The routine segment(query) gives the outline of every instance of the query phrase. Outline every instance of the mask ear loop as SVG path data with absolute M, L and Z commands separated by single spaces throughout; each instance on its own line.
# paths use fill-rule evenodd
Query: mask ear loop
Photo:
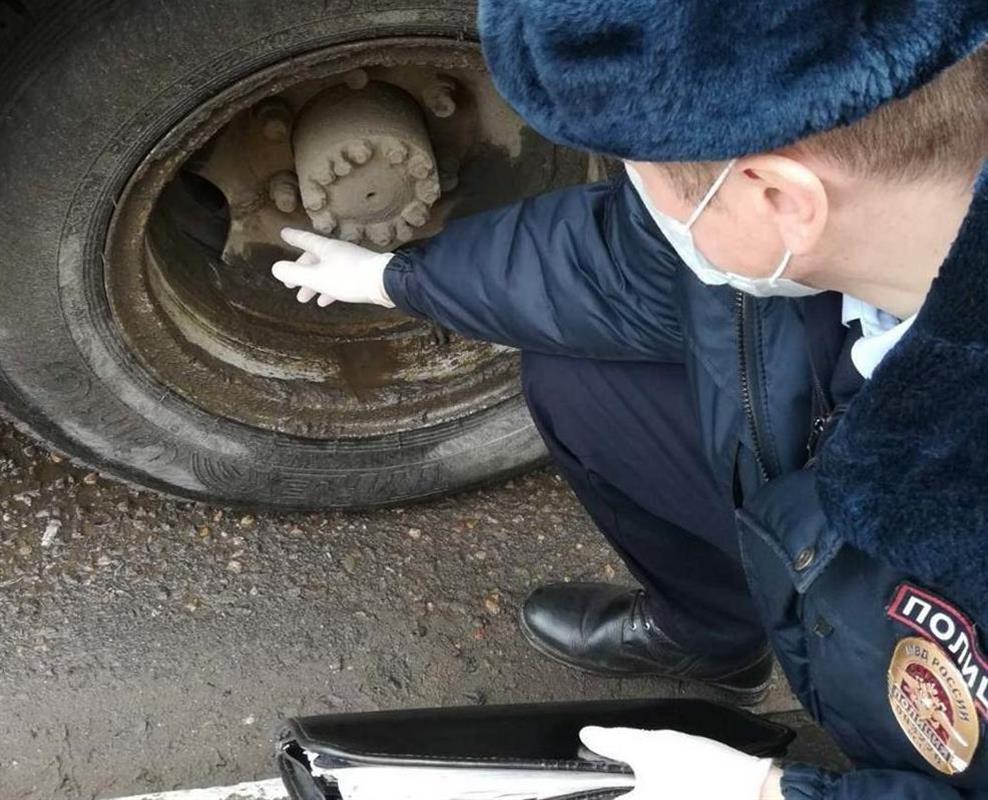
M 726 180 L 738 159 L 734 157 L 728 164 L 713 184 L 689 218 L 685 224 L 687 230 L 691 229 L 698 218 L 712 200 Z
M 787 249 L 783 258 L 779 266 L 769 279 L 769 284 L 774 286 L 786 270 L 790 264 L 793 254 L 791 250 Z
M 730 161 L 707 192 L 685 224 L 686 229 L 690 230 L 696 221 L 709 204 L 720 189 L 738 160 L 736 157 Z M 768 281 L 770 285 L 775 285 L 778 280 L 785 272 L 790 264 L 793 255 L 792 251 L 787 249 L 780 264 Z

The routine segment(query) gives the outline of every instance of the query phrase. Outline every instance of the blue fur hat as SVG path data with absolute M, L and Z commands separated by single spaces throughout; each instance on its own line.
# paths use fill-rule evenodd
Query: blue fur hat
M 654 161 L 715 160 L 766 151 L 861 118 L 886 101 L 903 96 L 975 50 L 988 36 L 988 0 L 479 0 L 479 25 L 486 57 L 498 89 L 530 125 L 553 141 L 631 159 Z

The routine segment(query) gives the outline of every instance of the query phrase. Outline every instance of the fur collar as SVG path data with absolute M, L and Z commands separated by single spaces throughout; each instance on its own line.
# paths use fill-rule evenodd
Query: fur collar
M 818 486 L 827 518 L 848 543 L 904 571 L 958 603 L 983 624 L 988 624 L 988 167 L 981 175 L 969 214 L 914 325 L 855 398 L 821 455 Z

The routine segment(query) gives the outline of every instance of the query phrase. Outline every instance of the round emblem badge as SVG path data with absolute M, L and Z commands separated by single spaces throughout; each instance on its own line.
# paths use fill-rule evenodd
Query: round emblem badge
M 900 641 L 895 649 L 888 672 L 889 701 L 897 721 L 917 751 L 937 770 L 948 775 L 963 772 L 970 764 L 977 748 L 980 734 L 979 721 L 970 690 L 956 666 L 938 645 L 920 637 L 910 637 Z

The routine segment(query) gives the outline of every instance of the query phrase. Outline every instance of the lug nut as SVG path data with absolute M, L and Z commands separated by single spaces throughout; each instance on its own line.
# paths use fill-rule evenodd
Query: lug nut
M 352 166 L 346 158 L 346 156 L 342 154 L 333 160 L 333 170 L 336 175 L 342 177 L 352 173 Z
M 369 81 L 369 77 L 366 71 L 362 69 L 355 69 L 348 73 L 344 77 L 344 81 L 348 87 L 354 90 L 359 90 L 365 88 Z
M 433 204 L 438 198 L 440 194 L 440 189 L 438 181 L 434 179 L 421 180 L 416 183 L 415 190 L 415 194 L 420 200 L 429 205 Z
M 365 140 L 360 141 L 348 144 L 344 151 L 347 157 L 353 162 L 358 165 L 362 165 L 369 161 L 373 155 L 373 150 L 369 142 Z
M 301 190 L 304 208 L 307 212 L 316 213 L 320 211 L 326 207 L 328 200 L 325 189 L 320 185 L 309 181 Z
M 399 142 L 388 149 L 386 156 L 390 163 L 396 165 L 401 164 L 408 156 L 408 149 L 403 143 Z
M 411 240 L 414 235 L 414 231 L 410 225 L 404 220 L 399 220 L 395 226 L 395 235 L 397 240 L 403 243 Z
M 336 228 L 336 220 L 332 214 L 328 212 L 317 217 L 312 218 L 313 227 L 320 233 L 328 235 L 332 233 Z
M 271 98 L 260 103 L 255 109 L 255 113 L 260 122 L 262 136 L 270 142 L 286 142 L 291 132 L 293 115 L 291 107 L 285 102 L 276 98 Z
M 429 158 L 421 153 L 415 153 L 408 162 L 408 171 L 415 179 L 424 179 L 432 172 L 433 166 Z
M 423 90 L 423 100 L 432 113 L 439 118 L 446 118 L 452 116 L 456 110 L 456 104 L 451 92 L 455 89 L 455 83 L 450 80 L 442 80 Z
M 421 227 L 428 222 L 429 214 L 427 206 L 422 201 L 413 201 L 404 208 L 401 215 L 407 223 L 414 227 Z
M 311 171 L 311 176 L 314 182 L 318 184 L 328 185 L 334 183 L 337 177 L 333 170 L 333 162 L 328 158 L 325 163 L 318 166 L 318 168 Z
M 286 141 L 289 135 L 290 127 L 286 121 L 276 118 L 272 118 L 265 121 L 262 126 L 262 135 L 269 141 L 277 143 Z
M 374 244 L 381 247 L 385 247 L 392 241 L 393 233 L 391 224 L 386 221 L 381 223 L 377 223 L 367 226 L 366 232 L 369 240 Z
M 363 238 L 364 232 L 364 227 L 359 224 L 351 222 L 346 222 L 341 225 L 339 238 L 344 241 L 353 243 L 357 243 Z
M 280 212 L 288 214 L 295 212 L 298 206 L 298 181 L 295 174 L 287 171 L 276 173 L 269 181 L 269 196 Z

